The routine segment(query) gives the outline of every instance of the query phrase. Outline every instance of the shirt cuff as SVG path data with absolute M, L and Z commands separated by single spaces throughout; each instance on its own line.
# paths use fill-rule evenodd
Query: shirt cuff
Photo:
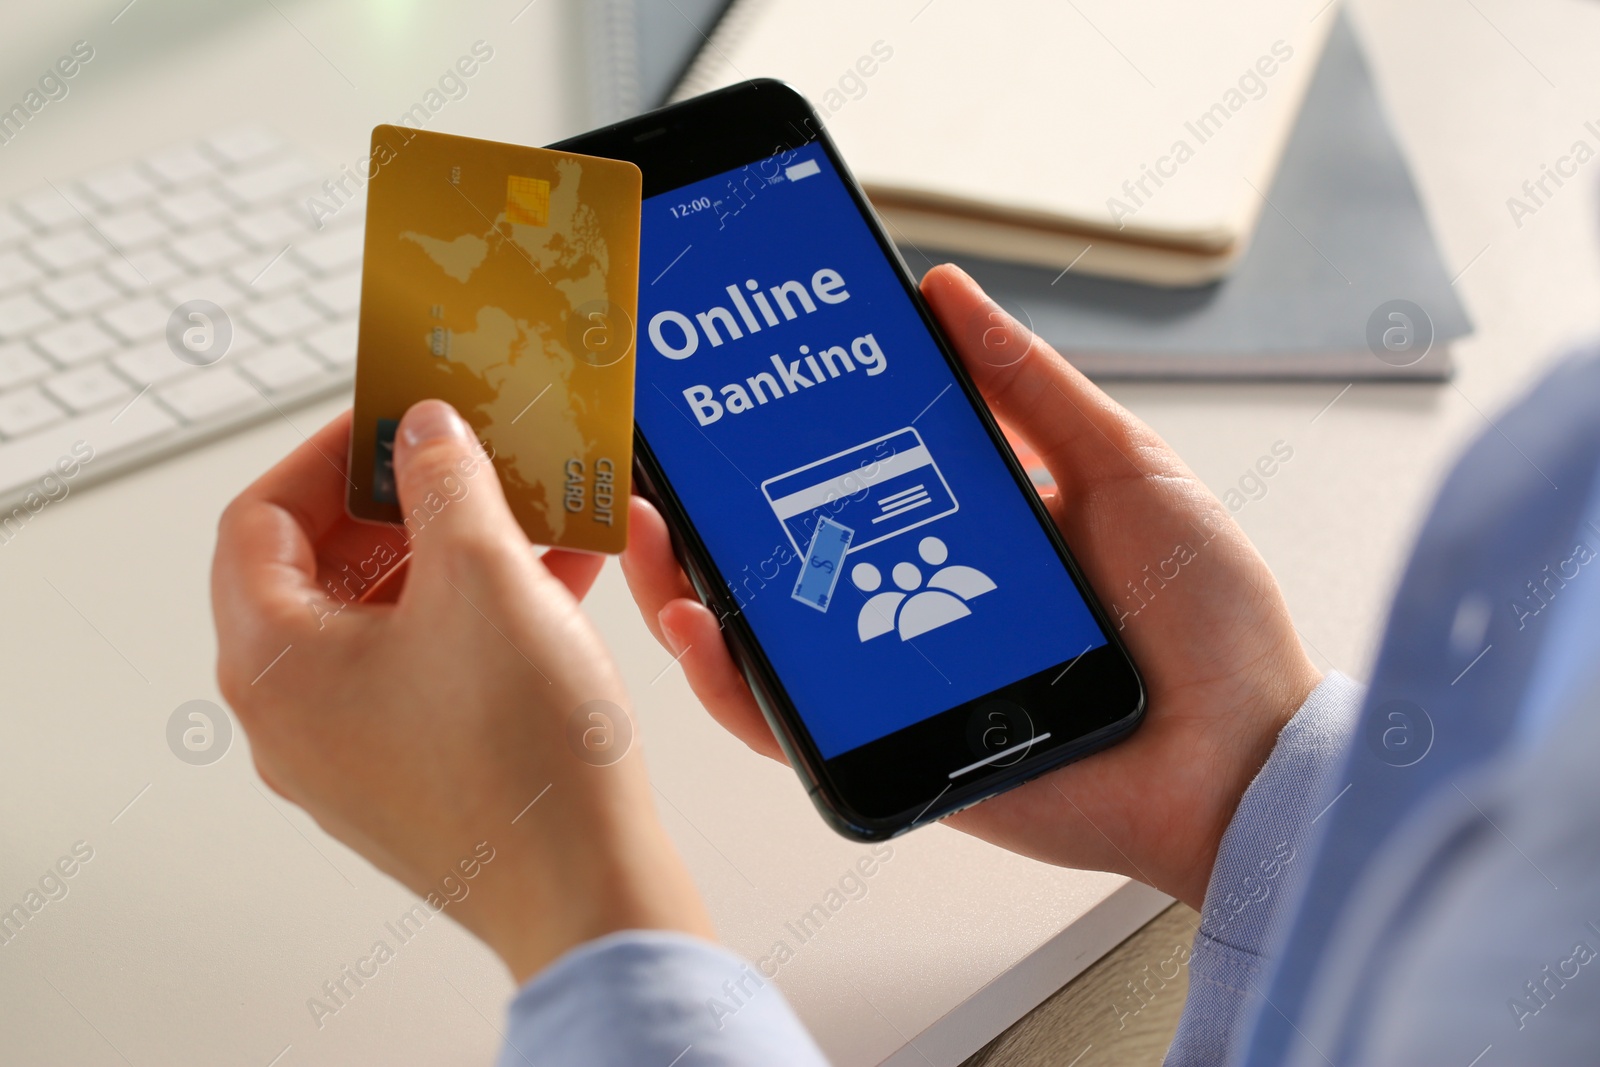
M 634 1067 L 645 1064 L 681 1067 L 731 1067 L 736 1064 L 769 1067 L 826 1067 L 826 1060 L 775 986 L 746 961 L 710 942 L 678 933 L 632 930 L 608 935 L 570 950 L 524 985 L 509 1007 L 509 1027 L 498 1067 Z
M 1164 1067 L 1228 1064 L 1237 1049 L 1246 1004 L 1271 953 L 1284 936 L 1281 927 L 1299 894 L 1300 878 L 1320 829 L 1315 823 L 1337 797 L 1341 786 L 1336 780 L 1358 719 L 1366 688 L 1334 671 L 1311 694 L 1280 734 L 1267 761 L 1245 793 L 1220 843 L 1189 962 L 1189 991 L 1182 1019 Z

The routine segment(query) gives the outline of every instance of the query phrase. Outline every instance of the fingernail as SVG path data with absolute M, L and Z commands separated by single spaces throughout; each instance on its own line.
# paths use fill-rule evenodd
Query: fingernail
M 666 619 L 667 610 L 663 609 L 658 615 L 658 623 L 664 640 L 672 654 L 676 657 L 682 654 L 683 642 L 668 623 Z
M 401 430 L 406 445 L 413 448 L 438 441 L 470 436 L 467 425 L 449 404 L 439 400 L 426 400 L 415 405 L 406 413 Z

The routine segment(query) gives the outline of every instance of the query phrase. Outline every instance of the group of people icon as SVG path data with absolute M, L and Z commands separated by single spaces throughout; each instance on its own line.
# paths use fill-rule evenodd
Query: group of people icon
M 918 555 L 925 564 L 936 569 L 924 586 L 922 569 L 913 562 L 900 562 L 892 568 L 890 576 L 897 589 L 880 591 L 884 577 L 877 566 L 864 562 L 855 565 L 850 572 L 851 582 L 869 597 L 858 615 L 858 635 L 862 642 L 896 631 L 902 640 L 908 640 L 972 614 L 967 602 L 996 588 L 994 581 L 976 568 L 963 565 L 946 565 L 949 549 L 939 537 L 927 536 L 918 543 Z

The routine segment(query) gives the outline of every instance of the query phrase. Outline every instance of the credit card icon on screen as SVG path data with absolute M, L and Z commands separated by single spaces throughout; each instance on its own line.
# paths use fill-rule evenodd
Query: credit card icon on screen
M 822 518 L 856 531 L 847 552 L 854 552 L 958 511 L 958 505 L 940 469 L 916 429 L 907 427 L 763 481 L 761 488 L 798 556 L 804 559 Z

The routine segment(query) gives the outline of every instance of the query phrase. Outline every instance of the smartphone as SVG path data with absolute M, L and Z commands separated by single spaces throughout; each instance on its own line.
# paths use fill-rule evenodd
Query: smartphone
M 877 841 L 940 818 L 1124 738 L 1140 723 L 1146 703 L 1142 679 L 994 420 L 922 300 L 916 282 L 808 102 L 782 82 L 755 79 L 554 145 L 566 151 L 630 160 L 641 168 L 644 186 L 636 358 L 635 486 L 661 509 L 698 596 L 719 617 L 726 642 L 785 752 L 825 819 L 847 837 Z

